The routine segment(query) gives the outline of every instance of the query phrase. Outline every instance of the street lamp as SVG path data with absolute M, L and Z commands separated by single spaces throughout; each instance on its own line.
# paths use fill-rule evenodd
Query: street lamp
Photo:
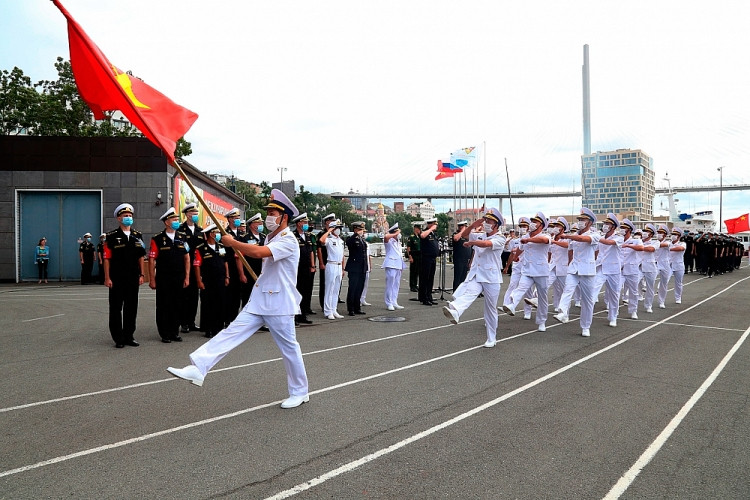
M 277 171 L 281 172 L 280 173 L 280 178 L 281 190 L 283 193 L 283 173 L 288 169 L 285 167 L 277 167 Z
M 723 205 L 722 203 L 723 199 L 723 170 L 724 166 L 722 166 L 717 168 L 720 174 L 720 191 L 719 189 L 720 197 L 720 203 L 719 226 L 719 232 L 723 231 L 722 230 L 723 215 L 722 211 Z

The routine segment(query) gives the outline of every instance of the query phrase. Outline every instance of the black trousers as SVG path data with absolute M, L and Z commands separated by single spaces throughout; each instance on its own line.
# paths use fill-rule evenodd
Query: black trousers
M 468 271 L 468 260 L 464 259 L 454 260 L 454 267 L 453 288 L 454 292 L 458 287 L 466 278 Z
M 114 282 L 112 286 L 109 290 L 109 328 L 112 338 L 116 344 L 124 344 L 132 340 L 136 327 L 136 322 L 138 306 L 138 302 L 139 286 L 137 281 L 132 284 L 125 284 Z
M 353 272 L 349 271 L 348 274 L 349 283 L 346 300 L 348 312 L 352 312 L 361 311 L 361 306 L 360 299 L 364 288 L 366 273 L 357 271 Z
M 412 254 L 411 256 L 413 261 L 410 265 L 409 270 L 409 280 L 410 290 L 416 290 L 418 289 L 420 273 L 421 273 L 421 254 L 416 255 Z
M 226 289 L 222 278 L 213 282 L 204 281 L 205 289 L 200 291 L 200 318 L 201 328 L 204 333 L 209 336 L 213 336 L 224 328 L 224 321 L 222 305 L 224 298 Z
M 47 272 L 48 263 L 47 259 L 42 261 L 38 262 L 39 280 L 39 281 L 46 280 L 48 275 Z
M 319 272 L 319 302 L 321 310 L 324 310 L 325 287 L 325 269 L 321 268 Z
M 307 284 L 307 288 L 306 292 L 302 294 L 303 296 L 300 306 L 301 308 L 302 314 L 307 314 L 312 312 L 311 305 L 312 294 L 314 286 L 315 273 L 312 272 L 309 279 Z
M 193 273 L 191 272 L 189 287 L 182 288 L 181 293 L 182 299 L 181 304 L 180 325 L 190 327 L 195 325 L 195 319 L 198 311 L 199 291 Z
M 84 259 L 84 261 L 81 266 L 81 284 L 87 284 L 92 282 L 93 260 L 88 260 Z
M 296 285 L 296 288 L 302 297 L 300 303 L 300 308 L 301 314 L 296 317 L 305 319 L 306 315 L 310 308 L 312 285 L 314 274 L 310 273 L 309 269 L 307 270 L 298 269 L 298 273 Z
M 172 339 L 178 336 L 181 316 L 179 306 L 175 301 L 182 294 L 182 281 L 172 280 L 157 280 L 156 299 L 156 322 L 158 333 L 162 339 Z
M 224 319 L 226 325 L 230 323 L 238 316 L 242 298 L 242 294 L 241 283 L 237 274 L 233 275 L 230 270 L 230 284 L 226 287 L 224 301 Z
M 432 293 L 434 282 L 434 277 L 436 269 L 436 257 L 428 257 L 422 256 L 420 269 L 419 280 L 418 297 L 420 302 L 432 302 Z

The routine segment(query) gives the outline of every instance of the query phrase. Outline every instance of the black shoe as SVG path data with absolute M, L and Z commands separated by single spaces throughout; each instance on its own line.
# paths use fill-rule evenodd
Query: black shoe
M 306 318 L 304 318 L 299 320 L 299 322 L 302 324 L 310 324 L 314 323 L 310 320 Z
M 430 301 L 431 305 L 438 305 L 438 302 L 433 300 Z
M 340 304 L 345 303 L 345 302 L 339 299 L 338 302 Z
M 410 291 L 413 292 L 418 292 L 418 289 L 414 288 L 410 288 Z
M 133 347 L 137 347 L 140 345 L 137 341 L 133 340 L 126 342 L 126 345 Z
M 126 346 L 123 344 L 116 344 L 115 347 L 119 349 L 123 348 Z
M 192 331 L 200 331 L 200 327 L 196 325 L 193 322 L 193 324 L 189 326 L 189 330 Z
M 183 325 L 181 328 L 181 333 L 189 333 L 190 329 L 191 328 L 187 325 Z
M 360 310 L 361 311 L 355 311 L 355 314 L 359 315 L 363 315 L 367 314 L 365 312 Z
M 181 342 L 184 340 L 180 337 L 182 336 L 177 335 L 177 336 L 171 338 L 170 340 L 177 342 Z
M 213 337 L 215 335 L 213 334 L 208 332 L 207 331 L 204 335 L 205 338 L 209 338 L 209 339 Z
M 306 311 L 306 314 L 311 315 L 316 315 L 317 313 L 313 311 L 309 310 L 311 311 Z
M 163 343 L 171 343 L 171 340 L 167 338 L 162 338 L 161 341 Z
M 258 329 L 261 331 L 269 332 L 267 331 L 269 331 L 268 327 L 264 326 L 263 326 Z
M 427 306 L 433 306 L 434 304 L 432 302 L 426 301 L 421 301 L 421 304 Z
M 355 316 L 355 313 L 353 311 L 349 311 L 348 314 L 350 316 Z

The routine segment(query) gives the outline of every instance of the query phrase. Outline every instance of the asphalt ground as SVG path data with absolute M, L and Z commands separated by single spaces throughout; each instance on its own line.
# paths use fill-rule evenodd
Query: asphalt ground
M 188 354 L 206 340 L 198 333 L 183 334 L 183 343 L 161 344 L 154 325 L 154 292 L 145 286 L 141 288 L 136 348 L 115 349 L 107 330 L 107 290 L 100 286 L 62 285 L 3 285 L 0 294 L 0 498 L 279 498 L 294 495 L 299 498 L 606 498 L 750 499 L 750 355 L 749 274 L 745 258 L 742 270 L 712 278 L 688 273 L 682 305 L 675 305 L 671 291 L 666 307 L 631 321 L 622 307 L 617 328 L 608 328 L 602 302 L 597 305 L 590 338 L 583 338 L 576 318 L 561 326 L 550 317 L 546 333 L 536 332 L 534 322 L 500 314 L 497 347 L 486 350 L 481 298 L 470 308 L 456 327 L 447 323 L 440 309 L 409 300 L 407 271 L 399 301 L 406 309 L 389 313 L 382 302 L 384 277 L 375 258 L 365 315 L 328 322 L 319 311 L 312 325 L 297 329 L 310 381 L 310 402 L 290 411 L 277 406 L 287 396 L 284 366 L 269 333 L 259 332 L 221 361 L 201 387 L 170 377 L 165 368 L 188 364 Z M 373 316 L 400 316 L 406 321 L 382 323 L 367 320 Z

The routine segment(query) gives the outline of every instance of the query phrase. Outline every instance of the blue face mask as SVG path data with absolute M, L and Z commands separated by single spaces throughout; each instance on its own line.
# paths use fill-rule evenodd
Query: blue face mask
M 177 230 L 180 226 L 180 225 L 179 221 L 172 221 L 170 225 L 173 230 Z
M 302 227 L 303 231 L 308 231 L 309 227 L 309 225 L 304 223 Z
M 259 233 L 263 231 L 264 230 L 264 226 L 262 224 L 260 225 L 259 225 L 257 229 Z
M 197 223 L 199 219 L 199 216 L 196 214 L 195 214 L 191 216 L 191 219 L 193 223 Z
M 86 240 L 87 242 L 91 242 L 91 238 L 89 237 L 87 237 Z
M 220 242 L 222 235 L 219 233 L 215 233 L 214 236 L 214 238 L 217 243 Z
M 240 227 L 241 223 L 240 219 L 234 219 L 233 224 L 236 228 Z
M 133 223 L 133 218 L 130 216 L 124 216 L 122 220 L 122 225 L 126 226 L 127 227 L 131 226 Z

